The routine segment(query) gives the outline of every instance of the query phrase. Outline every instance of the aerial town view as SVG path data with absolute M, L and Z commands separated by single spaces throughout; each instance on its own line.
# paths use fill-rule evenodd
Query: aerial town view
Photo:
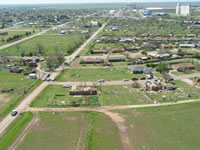
M 79 0 L 75 1 L 71 0 L 0 0 L 0 150 L 200 150 L 200 51 L 200 0 Z

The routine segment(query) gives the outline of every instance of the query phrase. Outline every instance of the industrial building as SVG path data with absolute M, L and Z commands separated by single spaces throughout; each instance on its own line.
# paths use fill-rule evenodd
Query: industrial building
M 186 5 L 180 5 L 180 3 L 178 3 L 176 7 L 176 14 L 180 16 L 190 16 L 192 12 L 191 9 L 191 5 L 190 4 Z

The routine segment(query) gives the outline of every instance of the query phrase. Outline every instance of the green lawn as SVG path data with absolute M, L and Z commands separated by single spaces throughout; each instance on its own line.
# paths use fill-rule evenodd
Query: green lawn
M 74 47 L 75 45 L 75 43 L 80 43 L 84 42 L 84 38 L 81 39 L 82 36 L 78 35 L 43 35 L 39 36 L 23 42 L 20 44 L 19 44 L 21 49 L 25 50 L 25 55 L 29 55 L 30 52 L 34 53 L 36 49 L 36 45 L 40 44 L 44 47 L 44 51 L 42 54 L 38 54 L 38 55 L 42 55 L 44 56 L 57 51 L 55 50 L 58 50 L 64 52 L 65 55 L 68 55 L 72 53 L 73 52 L 69 52 L 68 49 Z M 0 54 L 7 52 L 9 54 L 7 55 L 15 56 L 19 56 L 21 55 L 20 51 L 17 50 L 16 46 L 12 46 L 8 48 L 7 48 L 0 52 Z M 75 47 L 74 50 L 76 49 Z
M 90 112 L 80 112 L 56 113 L 54 114 L 41 112 L 43 113 L 39 113 L 40 120 L 37 126 L 32 127 L 28 133 L 25 138 L 17 148 L 17 150 L 36 150 L 34 149 L 41 150 L 53 150 L 57 149 L 59 150 L 70 149 L 68 150 L 76 149 L 78 141 L 80 142 L 80 149 L 94 150 L 122 150 L 122 147 L 119 134 L 116 125 L 112 122 L 110 118 L 100 113 Z
M 175 100 L 173 99 L 180 100 L 197 99 L 199 99 L 200 97 L 200 89 L 189 85 L 182 81 L 176 80 L 172 82 L 177 89 L 173 91 L 169 91 L 157 92 L 150 93 L 150 92 L 146 94 L 148 95 L 154 99 L 155 100 L 161 102 L 167 102 Z M 164 96 L 165 98 L 162 97 Z M 189 96 L 190 94 L 190 98 Z
M 36 100 L 32 102 L 31 106 L 34 107 L 65 107 L 69 105 L 70 106 L 75 102 L 81 104 L 81 105 L 85 105 L 86 103 L 86 98 L 84 96 L 80 97 L 74 97 L 69 95 L 69 90 L 70 92 L 71 88 L 67 89 L 62 86 L 52 85 L 51 85 L 47 87 L 42 91 L 42 93 L 38 95 L 35 99 Z M 92 105 L 98 105 L 94 103 L 96 102 L 98 103 L 98 96 L 90 96 L 89 95 L 88 100 L 91 106 Z M 64 96 L 56 96 L 54 100 L 53 97 L 56 95 L 66 95 Z
M 200 103 L 198 102 L 196 103 L 184 104 L 178 105 L 161 107 L 136 109 L 126 110 L 117 111 L 126 119 L 126 126 L 128 127 L 128 131 L 131 144 L 135 150 L 143 150 L 141 149 L 150 150 L 188 150 L 190 149 L 195 150 L 199 150 L 200 145 L 199 141 L 200 135 L 200 120 L 199 116 L 200 110 Z
M 143 92 L 142 92 L 137 89 L 131 87 L 131 85 L 125 85 L 123 86 L 102 86 L 102 90 L 100 95 L 100 99 L 102 103 L 102 105 L 129 105 L 142 104 L 151 103 L 151 101 L 145 97 Z
M 22 74 L 14 74 L 9 72 L 9 70 L 2 70 L 4 71 L 0 71 L 0 90 L 2 89 L 9 88 L 13 88 L 14 90 L 13 92 L 7 93 L 0 93 L 0 120 L 1 120 L 3 116 L 4 116 L 16 106 L 23 98 L 35 88 L 42 82 L 40 80 L 36 80 L 26 79 L 24 75 Z M 26 92 L 24 95 L 24 91 Z
M 62 81 L 60 82 L 69 81 L 94 81 L 102 79 L 107 80 L 122 80 L 126 78 L 129 79 L 133 79 L 131 78 L 137 77 L 137 78 L 145 76 L 146 75 L 140 74 L 130 74 L 132 73 L 128 72 L 128 68 L 84 68 L 86 69 L 82 68 L 84 69 L 70 69 L 66 70 L 57 77 L 57 81 Z

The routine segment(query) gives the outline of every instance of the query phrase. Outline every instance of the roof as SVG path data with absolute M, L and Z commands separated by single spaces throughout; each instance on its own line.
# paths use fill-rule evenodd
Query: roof
M 196 47 L 196 45 L 194 44 L 181 44 L 178 46 L 183 47 Z
M 107 59 L 112 60 L 124 60 L 126 58 L 123 56 L 118 55 L 120 56 L 109 56 L 109 58 Z
M 144 66 L 140 66 L 138 67 L 130 67 L 129 70 L 131 70 L 133 72 L 150 72 L 151 71 L 150 68 Z
M 176 64 L 172 66 L 176 69 L 178 69 L 182 67 L 189 68 L 193 68 L 195 66 L 191 63 L 179 63 L 181 64 Z

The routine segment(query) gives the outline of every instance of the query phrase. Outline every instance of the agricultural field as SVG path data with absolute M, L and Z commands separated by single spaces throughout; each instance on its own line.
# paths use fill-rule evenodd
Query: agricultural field
M 78 46 L 82 44 L 82 43 L 85 39 L 85 37 L 78 35 L 57 35 L 53 35 L 49 36 L 48 34 L 46 35 L 42 35 L 23 42 L 19 44 L 19 48 L 15 47 L 17 46 L 12 46 L 1 51 L 0 54 L 5 53 L 6 51 L 7 55 L 14 56 L 21 56 L 22 52 L 22 50 L 25 56 L 34 55 L 43 56 L 51 54 L 56 52 L 57 51 L 63 52 L 65 56 L 66 55 L 70 55 Z M 38 53 L 36 50 L 37 49 L 37 45 L 41 45 L 41 52 Z
M 57 77 L 57 81 L 62 81 L 60 82 L 69 81 L 96 81 L 102 79 L 109 81 L 110 80 L 122 80 L 126 78 L 128 79 L 144 77 L 146 75 L 140 74 L 130 74 L 132 73 L 128 72 L 128 68 L 84 68 L 79 69 L 73 68 L 72 69 L 68 69 L 66 70 Z
M 82 96 L 83 97 L 74 97 L 69 95 L 69 90 L 70 92 L 71 88 L 67 89 L 62 86 L 52 85 L 49 86 L 43 90 L 41 94 L 36 97 L 35 101 L 32 102 L 31 106 L 34 107 L 63 107 L 72 106 L 76 104 L 83 105 L 83 106 L 86 105 L 86 97 Z M 99 104 L 99 100 L 98 96 L 89 96 L 87 99 L 90 106 L 94 105 L 94 106 Z
M 28 79 L 22 74 L 13 74 L 8 71 L 10 70 L 2 70 L 4 71 L 0 71 L 0 90 L 5 89 L 12 89 L 14 90 L 9 93 L 0 93 L 0 120 L 1 120 L 3 116 L 4 116 L 12 110 L 22 99 L 29 93 L 41 83 L 41 81 L 39 80 L 34 80 Z
M 100 97 L 102 105 L 121 105 L 129 105 L 144 104 L 151 103 L 153 102 L 146 97 L 145 98 L 144 92 L 142 92 L 138 89 L 132 88 L 131 85 L 123 85 L 119 86 L 102 86 L 101 91 Z
M 158 101 L 159 102 L 167 102 L 175 100 L 173 99 L 180 100 L 195 99 L 199 99 L 200 97 L 199 88 L 198 88 L 191 86 L 184 82 L 179 80 L 176 80 L 172 82 L 176 88 L 176 90 L 172 91 L 168 91 L 152 92 L 148 92 L 147 95 L 154 100 Z
M 108 150 L 113 149 L 118 150 L 122 150 L 122 146 L 117 128 L 110 118 L 101 113 L 91 112 L 83 112 L 53 113 L 55 114 L 42 112 L 35 116 L 38 118 L 34 125 L 32 125 L 22 142 L 19 143 L 16 149 L 19 150 L 36 150 L 34 149 L 41 150 L 70 149 L 92 149 L 101 150 L 103 149 Z
M 200 137 L 199 131 L 200 129 L 199 125 L 200 119 L 198 115 L 200 112 L 200 103 L 198 102 L 196 103 L 184 104 L 178 105 L 161 107 L 151 108 L 146 108 L 134 109 L 115 111 L 121 115 L 125 119 L 125 123 L 128 128 L 129 140 L 132 147 L 136 150 L 146 149 L 147 150 L 161 150 L 159 149 L 166 150 L 172 149 L 181 150 L 187 150 L 189 149 L 198 150 L 200 145 L 198 141 Z

